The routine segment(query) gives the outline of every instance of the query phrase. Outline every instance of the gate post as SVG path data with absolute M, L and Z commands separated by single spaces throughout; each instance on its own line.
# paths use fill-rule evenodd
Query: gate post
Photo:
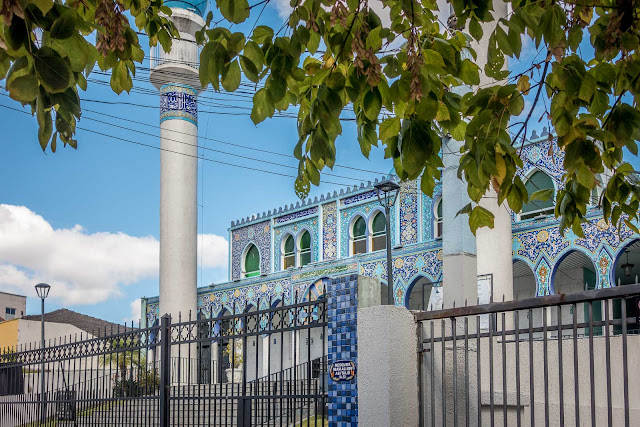
M 160 333 L 160 378 L 159 401 L 159 413 L 160 427 L 168 427 L 170 418 L 170 360 L 171 351 L 170 334 L 170 316 L 166 314 L 161 318 Z

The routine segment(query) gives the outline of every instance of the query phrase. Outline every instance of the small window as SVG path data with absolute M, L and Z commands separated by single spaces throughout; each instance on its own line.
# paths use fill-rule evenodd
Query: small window
M 251 244 L 246 253 L 245 258 L 245 277 L 252 277 L 260 275 L 260 257 L 258 249 L 255 245 Z
M 304 231 L 300 239 L 300 266 L 303 267 L 311 262 L 311 237 L 309 231 Z
M 358 219 L 354 222 L 352 232 L 353 237 L 352 240 L 352 251 L 353 255 L 367 252 L 366 224 L 364 218 L 358 216 Z
M 590 199 L 590 204 L 594 206 L 598 206 L 599 201 L 599 197 L 598 193 L 597 188 L 593 188 L 591 192 Z
M 546 201 L 535 200 L 525 204 L 522 209 L 521 220 L 530 219 L 540 215 L 546 215 L 553 214 L 555 206 L 555 193 Z M 530 197 L 536 191 L 548 189 L 555 189 L 553 181 L 551 177 L 542 171 L 537 171 L 533 174 L 532 174 L 525 184 L 525 187 Z
M 5 320 L 10 320 L 15 318 L 16 309 L 14 308 L 7 307 L 5 311 Z
M 295 247 L 294 240 L 293 236 L 289 235 L 285 240 L 284 246 L 283 265 L 283 269 L 285 270 L 291 267 L 295 267 Z
M 443 225 L 442 202 L 442 198 L 440 198 L 436 204 L 434 219 L 434 239 L 442 239 L 443 231 Z
M 387 235 L 386 230 L 386 220 L 385 216 L 382 212 L 378 212 L 373 219 L 372 228 L 373 233 L 372 238 L 372 250 L 375 251 L 382 250 L 386 248 L 386 239 Z

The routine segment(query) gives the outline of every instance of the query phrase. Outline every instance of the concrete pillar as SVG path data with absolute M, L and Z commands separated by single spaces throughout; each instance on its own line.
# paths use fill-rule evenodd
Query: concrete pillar
M 477 270 L 478 276 L 491 274 L 493 286 L 493 302 L 502 301 L 503 297 L 505 301 L 513 300 L 513 274 L 512 251 L 512 226 L 510 210 L 506 202 L 501 205 L 497 205 L 497 193 L 491 189 L 479 204 L 493 213 L 495 217 L 493 230 L 487 227 L 479 228 L 476 233 L 477 255 Z
M 175 321 L 180 313 L 185 320 L 192 312 L 192 318 L 196 319 L 197 295 L 197 136 L 197 95 L 202 89 L 199 83 L 197 66 L 198 60 L 198 50 L 195 41 L 195 32 L 201 28 L 204 22 L 200 15 L 182 8 L 172 8 L 171 20 L 180 32 L 180 40 L 173 40 L 172 52 L 166 53 L 160 48 L 152 49 L 150 81 L 160 92 L 161 148 L 160 238 L 159 302 L 161 315 L 169 313 Z
M 417 338 L 416 327 L 412 314 L 405 308 L 398 306 L 381 305 L 358 309 L 358 320 L 357 329 L 359 369 L 358 376 L 358 420 L 360 425 L 381 427 L 402 426 L 418 426 L 419 407 L 418 402 L 418 369 L 416 353 Z
M 471 304 L 477 300 L 476 240 L 469 227 L 467 214 L 456 216 L 459 210 L 471 201 L 468 195 L 466 182 L 458 178 L 459 150 L 463 143 L 445 136 L 443 147 L 442 195 L 443 223 L 443 236 L 442 240 L 443 256 L 443 276 L 444 308 L 464 305 L 466 299 Z

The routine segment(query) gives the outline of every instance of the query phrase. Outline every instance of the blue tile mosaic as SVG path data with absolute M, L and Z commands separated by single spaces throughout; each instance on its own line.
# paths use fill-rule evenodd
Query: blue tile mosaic
M 348 382 L 335 382 L 329 377 L 328 382 L 328 419 L 330 427 L 344 427 L 357 425 L 358 420 L 357 381 L 357 286 L 358 276 L 354 274 L 333 279 L 327 291 L 328 339 L 328 358 L 329 366 L 339 360 L 350 360 L 354 362 L 356 367 L 356 375 L 354 379 Z

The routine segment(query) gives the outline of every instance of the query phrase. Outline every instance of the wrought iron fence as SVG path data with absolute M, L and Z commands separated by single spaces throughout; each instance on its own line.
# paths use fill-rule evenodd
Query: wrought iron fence
M 66 426 L 184 426 L 279 426 L 326 425 L 326 387 L 326 304 L 324 298 L 314 301 L 303 301 L 287 306 L 266 304 L 264 308 L 216 317 L 172 321 L 168 316 L 162 317 L 159 325 L 146 328 L 123 328 L 51 343 L 43 349 L 33 347 L 0 351 L 0 427 L 47 425 Z M 39 391 L 43 381 L 46 389 L 44 396 Z
M 529 426 L 542 425 L 596 425 L 623 426 L 636 425 L 640 415 L 640 394 L 635 390 L 640 381 L 640 285 L 630 285 L 563 295 L 554 295 L 524 300 L 415 313 L 418 331 L 420 425 L 440 426 L 523 425 Z

